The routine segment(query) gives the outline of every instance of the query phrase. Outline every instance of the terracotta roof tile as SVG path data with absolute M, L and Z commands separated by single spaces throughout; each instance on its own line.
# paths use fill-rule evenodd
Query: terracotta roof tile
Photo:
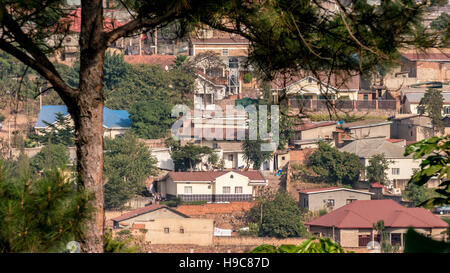
M 351 203 L 314 220 L 307 223 L 307 225 L 314 226 L 323 226 L 330 227 L 334 226 L 338 228 L 372 228 L 374 223 L 383 220 L 386 227 L 404 227 L 427 228 L 444 228 L 449 227 L 447 223 L 435 216 L 429 211 L 423 208 L 406 208 L 391 200 L 358 200 Z
M 385 139 L 388 141 L 392 143 L 395 143 L 404 141 L 404 139 Z
M 124 55 L 124 61 L 131 64 L 141 64 L 156 65 L 160 65 L 164 70 L 166 66 L 169 68 L 173 65 L 176 58 L 176 56 L 172 55 Z
M 176 213 L 178 212 L 164 205 L 156 204 L 151 204 L 153 205 L 146 206 L 142 208 L 137 209 L 126 213 L 118 217 L 111 219 L 112 221 L 116 222 L 120 222 L 137 216 L 140 215 L 153 211 L 163 208 L 166 208 Z
M 60 24 L 63 25 L 68 25 L 70 24 L 69 28 L 69 32 L 76 33 L 80 33 L 81 31 L 81 8 L 77 8 L 69 13 L 66 17 L 64 17 L 60 20 Z M 125 22 L 120 22 L 114 18 L 106 17 L 104 19 L 104 30 L 106 31 L 110 31 L 119 27 L 125 24 Z
M 131 228 L 132 229 L 145 229 L 145 224 L 135 223 L 134 222 Z
M 402 56 L 412 61 L 422 61 L 420 60 L 429 61 L 439 61 L 437 60 L 444 61 L 450 61 L 450 54 L 442 53 L 403 53 Z

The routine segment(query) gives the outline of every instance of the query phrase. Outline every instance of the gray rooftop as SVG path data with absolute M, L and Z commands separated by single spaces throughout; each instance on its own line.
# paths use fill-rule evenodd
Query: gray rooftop
M 370 158 L 375 155 L 383 153 L 386 158 L 412 158 L 412 155 L 405 157 L 404 154 L 405 148 L 397 144 L 392 143 L 383 138 L 374 138 L 372 139 L 365 139 L 355 140 L 343 147 L 339 149 L 342 152 L 347 152 L 355 154 L 361 158 Z
M 410 103 L 419 103 L 422 98 L 423 98 L 425 93 L 419 92 L 421 93 L 409 93 L 405 94 L 405 96 Z M 450 92 L 442 92 L 443 97 L 444 99 L 444 103 L 450 103 Z

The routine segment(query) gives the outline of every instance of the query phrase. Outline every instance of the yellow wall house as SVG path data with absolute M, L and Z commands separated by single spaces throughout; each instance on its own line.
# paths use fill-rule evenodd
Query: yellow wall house
M 154 204 L 131 211 L 113 219 L 112 218 L 114 229 L 120 229 L 122 228 L 134 230 L 145 230 L 145 241 L 154 244 L 184 244 L 207 245 L 212 245 L 214 230 L 214 219 L 206 219 L 192 218 L 176 210 L 163 205 Z
M 208 201 L 213 202 L 236 201 L 249 201 L 253 199 L 262 188 L 267 185 L 267 181 L 260 171 L 200 171 L 198 172 L 170 172 L 163 181 L 158 183 L 157 189 L 165 198 L 178 197 L 185 201 Z

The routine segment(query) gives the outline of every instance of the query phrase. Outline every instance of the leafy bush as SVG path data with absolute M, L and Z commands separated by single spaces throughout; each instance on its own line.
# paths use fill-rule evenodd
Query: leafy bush
M 156 172 L 156 160 L 152 155 L 149 149 L 132 134 L 127 134 L 123 137 L 105 140 L 104 165 L 104 175 L 106 182 L 105 187 L 105 206 L 107 209 L 116 208 L 122 208 L 124 204 L 137 194 L 140 194 L 145 188 L 145 181 L 148 177 Z
M 259 200 L 257 204 L 250 210 L 248 218 L 249 222 L 259 223 L 259 236 L 265 236 L 281 238 L 292 237 L 307 237 L 308 233 L 301 220 L 302 213 L 295 200 L 286 192 L 281 192 L 274 194 L 268 194 Z
M 308 239 L 299 245 L 282 245 L 278 247 L 271 245 L 264 244 L 257 247 L 250 252 L 252 253 L 352 253 L 352 251 L 346 251 L 335 242 L 329 238 L 320 238 L 318 239 L 314 237 L 309 239 Z
M 140 251 L 139 247 L 131 244 L 132 238 L 130 237 L 131 233 L 129 230 L 124 230 L 117 232 L 121 236 L 118 238 L 113 238 L 111 233 L 109 232 L 105 233 L 104 240 L 104 252 L 107 253 L 139 253 Z M 124 231 L 128 231 L 128 233 L 126 232 Z
M 243 79 L 244 83 L 250 83 L 252 81 L 252 77 L 253 77 L 251 73 L 246 73 L 245 75 L 244 73 Z
M 332 184 L 346 184 L 351 185 L 359 180 L 360 171 L 364 168 L 358 157 L 354 154 L 340 151 L 334 147 L 331 147 L 327 142 L 320 141 L 318 149 L 310 156 L 308 166 L 325 181 Z

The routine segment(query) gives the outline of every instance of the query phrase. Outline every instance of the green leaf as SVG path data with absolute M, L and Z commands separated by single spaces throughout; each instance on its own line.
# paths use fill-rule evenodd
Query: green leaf
M 407 232 L 405 238 L 405 248 L 404 253 L 450 253 L 450 244 L 442 241 L 437 241 L 427 237 L 417 232 L 410 228 Z

